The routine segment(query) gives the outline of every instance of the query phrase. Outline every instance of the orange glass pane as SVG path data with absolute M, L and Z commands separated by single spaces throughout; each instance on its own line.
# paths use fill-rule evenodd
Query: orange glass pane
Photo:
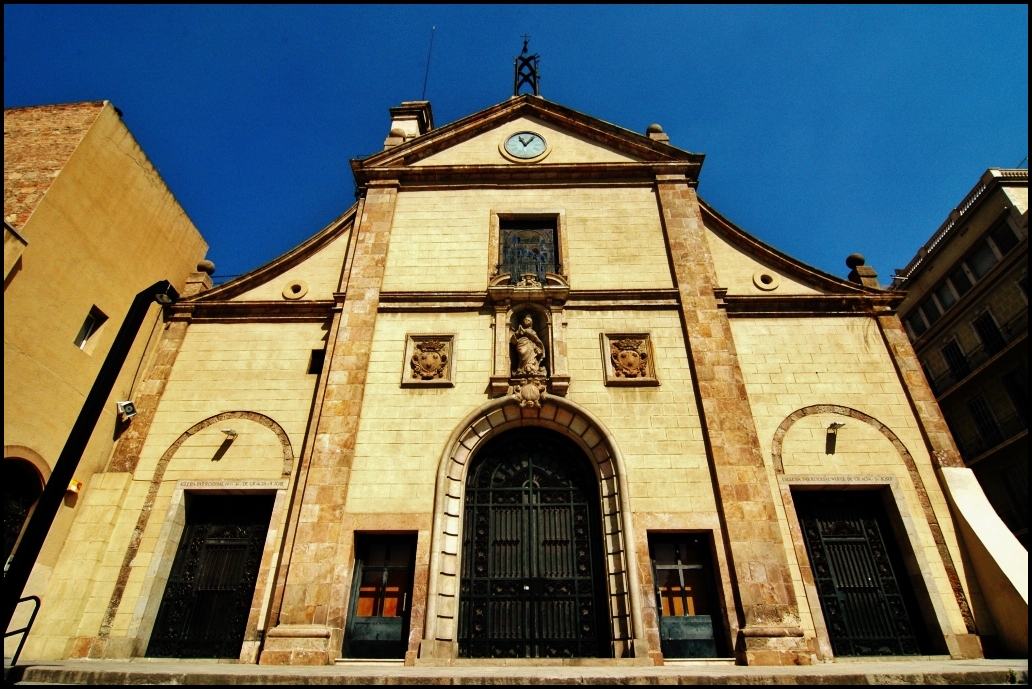
M 662 616 L 681 616 L 685 614 L 681 586 L 676 570 L 658 570 L 657 575 L 658 579 L 657 583 L 662 609 Z
M 378 615 L 383 597 L 382 582 L 383 575 L 382 571 L 368 571 L 363 574 L 363 579 L 360 585 L 358 600 L 355 611 L 357 617 L 372 617 Z
M 407 606 L 407 572 L 393 570 L 388 573 L 387 584 L 383 596 L 383 606 L 381 616 L 386 617 L 397 617 L 403 615 Z

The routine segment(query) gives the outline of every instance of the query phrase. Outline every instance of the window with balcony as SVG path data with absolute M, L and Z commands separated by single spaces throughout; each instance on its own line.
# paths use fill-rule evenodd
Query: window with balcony
M 942 357 L 947 367 L 957 380 L 966 375 L 970 370 L 967 360 L 957 341 L 951 339 L 941 350 Z
M 1001 383 L 1009 396 L 1019 418 L 1024 422 L 1027 428 L 1028 416 L 1028 405 L 1027 372 L 1019 368 L 1011 371 L 1001 377 Z
M 981 342 L 987 353 L 991 355 L 997 353 L 1004 347 L 1005 343 L 1003 336 L 998 325 L 990 312 L 986 311 L 977 317 L 972 324 Z

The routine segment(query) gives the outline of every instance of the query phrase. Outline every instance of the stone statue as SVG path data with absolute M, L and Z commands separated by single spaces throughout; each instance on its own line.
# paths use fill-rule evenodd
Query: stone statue
M 516 368 L 513 372 L 513 376 L 540 376 L 546 374 L 542 363 L 546 357 L 544 344 L 534 330 L 532 317 L 528 314 L 523 317 L 521 324 L 511 331 L 510 342 L 515 345 L 517 356 Z

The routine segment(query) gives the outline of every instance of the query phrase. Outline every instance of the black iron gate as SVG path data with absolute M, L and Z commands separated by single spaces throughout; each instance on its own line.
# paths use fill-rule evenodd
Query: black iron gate
M 188 495 L 187 522 L 168 581 L 147 651 L 149 657 L 206 658 L 233 658 L 239 655 L 252 600 L 274 500 L 272 495 L 245 496 L 235 495 L 198 496 Z
M 879 494 L 873 491 L 834 491 L 800 492 L 793 495 L 818 593 L 835 656 L 906 655 L 920 654 L 924 631 L 905 569 L 898 554 Z
M 598 486 L 579 448 L 561 435 L 542 429 L 523 429 L 501 435 L 486 446 L 470 471 L 466 486 L 459 628 L 459 656 L 464 657 L 592 657 L 607 654 L 608 631 L 599 547 Z

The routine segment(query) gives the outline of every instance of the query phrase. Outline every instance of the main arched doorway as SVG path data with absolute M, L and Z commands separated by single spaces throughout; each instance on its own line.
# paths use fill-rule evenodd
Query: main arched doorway
M 466 477 L 459 605 L 458 651 L 460 657 L 517 658 L 529 657 L 560 658 L 608 656 L 611 652 L 605 571 L 602 559 L 602 536 L 598 480 L 586 456 L 577 444 L 556 431 L 538 427 L 523 427 L 504 432 L 488 441 L 474 456 Z

